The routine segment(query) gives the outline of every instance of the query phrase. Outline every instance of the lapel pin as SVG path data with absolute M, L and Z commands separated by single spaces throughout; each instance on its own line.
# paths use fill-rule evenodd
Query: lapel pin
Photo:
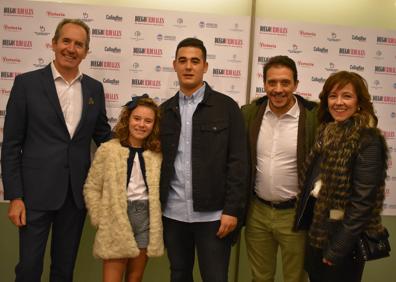
M 88 103 L 89 105 L 93 105 L 94 103 L 94 99 L 91 97 L 89 97 Z

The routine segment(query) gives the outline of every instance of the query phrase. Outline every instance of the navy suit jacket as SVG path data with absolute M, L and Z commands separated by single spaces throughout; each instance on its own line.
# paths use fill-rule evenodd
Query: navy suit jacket
M 2 174 L 5 199 L 23 198 L 27 209 L 46 210 L 56 210 L 62 206 L 70 186 L 77 206 L 83 208 L 84 204 L 82 190 L 90 164 L 90 146 L 92 137 L 97 145 L 110 139 L 111 129 L 107 121 L 105 106 L 103 86 L 100 82 L 86 75 L 82 77 L 81 81 L 83 100 L 83 106 L 81 119 L 73 137 L 70 138 L 61 108 L 56 90 L 50 65 L 45 68 L 18 75 L 15 79 L 7 106 L 4 127 L 4 135 L 1 156 Z

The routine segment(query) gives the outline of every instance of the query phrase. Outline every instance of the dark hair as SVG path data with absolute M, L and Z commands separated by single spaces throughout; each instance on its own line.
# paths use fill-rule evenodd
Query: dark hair
M 378 120 L 375 114 L 368 89 L 366 80 L 361 76 L 354 72 L 343 71 L 339 71 L 330 75 L 328 79 L 325 82 L 322 90 L 319 96 L 320 102 L 318 113 L 318 118 L 320 122 L 325 123 L 330 122 L 334 120 L 329 112 L 328 105 L 328 96 L 336 85 L 338 90 L 350 83 L 354 87 L 358 100 L 358 111 L 361 115 L 365 116 L 367 124 L 373 117 L 376 125 Z
M 59 22 L 56 28 L 54 36 L 51 40 L 57 42 L 60 37 L 60 33 L 63 26 L 70 23 L 70 24 L 74 24 L 79 26 L 83 28 L 85 30 L 86 34 L 86 39 L 85 46 L 86 50 L 89 50 L 90 36 L 90 29 L 87 24 L 83 21 L 79 19 L 70 19 L 66 18 Z
M 185 47 L 192 47 L 199 48 L 202 52 L 203 57 L 204 61 L 206 61 L 207 55 L 207 51 L 204 45 L 203 41 L 200 40 L 200 39 L 189 37 L 190 38 L 186 38 L 179 42 L 179 43 L 177 46 L 175 54 L 175 60 L 177 57 L 177 53 L 180 48 Z
M 270 58 L 263 68 L 263 78 L 264 82 L 266 82 L 267 74 L 268 70 L 272 67 L 282 66 L 288 68 L 293 72 L 293 76 L 294 82 L 298 82 L 297 69 L 295 62 L 290 57 L 286 56 L 279 55 Z
M 127 107 L 129 106 L 124 106 L 119 116 L 117 124 L 113 127 L 114 137 L 119 139 L 120 143 L 124 146 L 129 146 L 128 137 L 129 139 L 129 119 L 132 112 L 139 106 L 143 106 L 149 108 L 153 110 L 155 115 L 155 119 L 152 132 L 150 134 L 143 142 L 143 148 L 146 149 L 157 152 L 160 152 L 161 149 L 159 137 L 159 121 L 160 113 L 158 105 L 150 98 L 141 98 L 136 101 L 136 106 L 132 108 Z

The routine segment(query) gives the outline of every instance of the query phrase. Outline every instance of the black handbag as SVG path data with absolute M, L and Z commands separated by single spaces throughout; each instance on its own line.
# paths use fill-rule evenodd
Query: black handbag
M 362 260 L 367 261 L 383 258 L 390 256 L 390 252 L 391 250 L 388 238 L 389 238 L 389 233 L 385 227 L 383 233 L 373 235 L 366 232 L 363 232 L 360 236 L 358 240 L 356 252 L 357 258 Z

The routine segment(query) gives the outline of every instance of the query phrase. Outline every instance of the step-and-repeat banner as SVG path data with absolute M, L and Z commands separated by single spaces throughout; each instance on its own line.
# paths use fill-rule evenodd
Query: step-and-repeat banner
M 159 103 L 175 94 L 179 86 L 172 64 L 177 43 L 186 37 L 197 37 L 203 40 L 207 48 L 209 69 L 204 79 L 215 89 L 230 96 L 241 105 L 245 103 L 247 83 L 250 17 L 222 16 L 210 14 L 117 7 L 111 7 L 45 2 L 37 2 L 4 0 L 0 5 L 0 35 L 1 40 L 0 57 L 0 137 L 1 141 L 6 105 L 14 79 L 17 74 L 46 66 L 53 58 L 51 42 L 56 25 L 64 18 L 80 18 L 91 27 L 90 53 L 81 65 L 81 71 L 103 82 L 109 121 L 114 126 L 121 106 L 133 96 L 147 93 Z M 300 80 L 298 93 L 315 101 L 325 80 L 333 72 L 340 70 L 350 70 L 360 73 L 367 79 L 380 122 L 390 148 L 392 159 L 395 159 L 396 149 L 395 133 L 396 129 L 396 31 L 358 29 L 347 27 L 278 21 L 271 21 L 257 18 L 255 28 L 250 99 L 264 94 L 262 79 L 262 66 L 272 55 L 286 54 L 297 62 Z M 384 214 L 396 215 L 396 171 L 390 160 L 387 184 L 387 195 Z M 2 188 L 0 184 L 0 198 L 2 198 Z

